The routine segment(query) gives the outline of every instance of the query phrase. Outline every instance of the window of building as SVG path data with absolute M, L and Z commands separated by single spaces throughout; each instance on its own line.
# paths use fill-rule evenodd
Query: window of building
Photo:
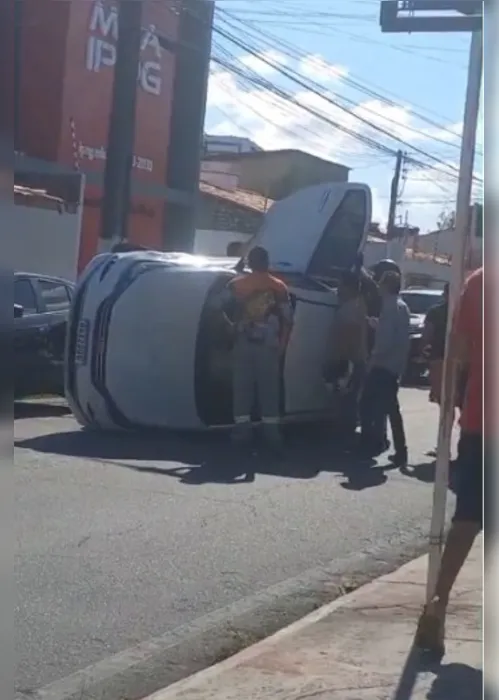
M 321 240 L 316 249 L 309 266 L 309 274 L 320 277 L 329 277 L 339 270 L 352 268 L 365 230 L 367 214 L 367 194 L 364 190 L 352 189 L 346 193 L 343 199 L 325 227 Z
M 23 307 L 23 314 L 28 315 L 37 313 L 37 305 L 35 292 L 32 284 L 29 279 L 15 279 L 14 284 L 14 303 Z
M 45 303 L 46 311 L 50 312 L 57 311 L 61 311 L 69 309 L 70 303 L 70 297 L 68 287 L 62 283 L 46 280 L 39 280 L 39 285 L 42 297 Z

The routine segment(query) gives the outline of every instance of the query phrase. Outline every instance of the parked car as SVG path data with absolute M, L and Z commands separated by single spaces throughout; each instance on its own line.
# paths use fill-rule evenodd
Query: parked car
M 406 372 L 405 381 L 408 383 L 417 383 L 421 381 L 428 371 L 428 366 L 427 362 L 423 357 L 421 342 L 425 319 L 427 313 L 431 307 L 439 303 L 443 297 L 443 290 L 439 289 L 423 288 L 408 288 L 401 291 L 401 296 L 407 305 L 411 315 L 411 344 L 409 360 Z
M 43 394 L 64 394 L 64 357 L 67 319 L 73 293 L 73 283 L 63 279 L 36 274 L 19 272 L 14 274 L 14 397 L 19 398 Z

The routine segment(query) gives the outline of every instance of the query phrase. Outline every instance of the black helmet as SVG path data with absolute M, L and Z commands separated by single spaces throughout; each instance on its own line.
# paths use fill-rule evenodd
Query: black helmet
M 401 270 L 399 265 L 394 261 L 390 259 L 383 259 L 374 264 L 371 268 L 371 272 L 375 281 L 378 283 L 386 272 L 395 272 L 401 275 Z

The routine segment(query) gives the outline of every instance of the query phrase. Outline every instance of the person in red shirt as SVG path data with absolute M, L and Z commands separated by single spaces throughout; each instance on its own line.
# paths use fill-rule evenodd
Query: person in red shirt
M 483 481 L 487 468 L 484 449 L 483 428 L 483 268 L 479 268 L 468 278 L 457 307 L 449 349 L 450 361 L 457 364 L 457 369 L 467 366 L 468 372 L 460 423 L 461 430 L 456 465 L 456 509 L 443 554 L 440 571 L 433 600 L 425 609 L 419 623 L 415 642 L 420 648 L 444 654 L 445 618 L 451 590 L 477 536 L 483 527 Z

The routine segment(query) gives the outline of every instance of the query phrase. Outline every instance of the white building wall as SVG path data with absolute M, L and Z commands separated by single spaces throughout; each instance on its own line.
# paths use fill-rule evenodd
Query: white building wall
M 205 135 L 204 140 L 204 145 L 206 153 L 239 153 L 256 152 L 262 150 L 259 146 L 249 139 L 244 137 L 230 136 Z
M 72 281 L 76 280 L 81 222 L 79 213 L 59 213 L 53 210 L 18 204 L 9 206 L 10 224 L 2 219 L 2 252 L 8 262 L 8 266 L 15 271 L 19 271 L 58 276 Z
M 239 184 L 239 164 L 234 161 L 213 161 L 210 160 L 201 162 L 200 177 L 201 181 L 226 190 L 234 190 L 238 188 Z
M 453 250 L 455 246 L 455 229 L 445 229 L 440 231 L 436 231 L 425 235 L 420 235 L 417 239 L 417 243 L 418 251 L 433 255 L 437 254 L 448 257 L 452 256 Z M 481 256 L 483 249 L 483 240 L 480 238 L 471 238 L 471 248 L 474 256 Z
M 425 285 L 435 288 L 441 288 L 446 282 L 450 282 L 451 266 L 431 260 L 423 260 L 402 255 L 394 256 L 400 264 L 405 285 L 412 284 L 415 275 L 425 279 Z M 193 254 L 222 257 L 226 255 L 227 246 L 233 241 L 246 243 L 251 239 L 251 235 L 236 232 L 198 229 L 196 233 Z M 364 251 L 364 263 L 367 269 L 380 260 L 387 258 L 387 241 L 375 240 L 367 241 Z

